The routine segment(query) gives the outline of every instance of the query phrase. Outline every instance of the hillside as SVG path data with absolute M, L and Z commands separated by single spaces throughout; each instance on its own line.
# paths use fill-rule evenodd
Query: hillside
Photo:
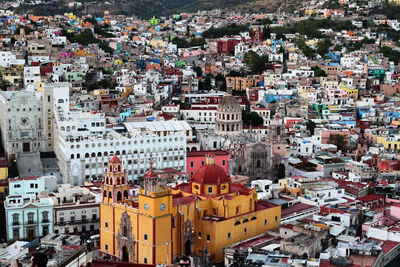
M 84 1 L 82 6 L 77 6 L 69 7 L 58 2 L 48 2 L 36 5 L 21 5 L 17 10 L 29 13 L 31 12 L 37 15 L 47 15 L 62 14 L 66 12 L 72 12 L 77 15 L 88 14 L 86 13 L 103 15 L 104 10 L 108 10 L 112 13 L 116 14 L 135 15 L 142 18 L 149 18 L 154 16 L 169 15 L 174 13 L 189 12 L 194 12 L 199 10 L 226 9 L 245 12 L 273 12 L 279 10 L 292 11 L 302 5 L 302 1 L 288 0 L 161 0 L 157 1 L 143 0 L 115 0 L 112 2 L 105 2 L 97 0 L 91 1 Z

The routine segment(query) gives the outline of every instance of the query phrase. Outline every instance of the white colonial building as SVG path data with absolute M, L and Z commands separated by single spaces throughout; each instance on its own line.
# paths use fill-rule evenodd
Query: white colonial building
M 92 192 L 89 188 L 76 186 L 74 187 L 69 184 L 63 184 L 58 186 L 58 192 L 51 194 L 54 204 L 54 234 L 63 234 L 74 233 L 74 234 L 90 232 L 92 234 L 99 229 L 99 221 L 100 215 L 99 206 L 101 201 L 100 197 L 96 199 L 96 194 Z
M 37 237 L 43 236 L 53 232 L 53 200 L 50 198 L 48 193 L 55 191 L 57 188 L 57 179 L 53 176 L 44 176 L 40 177 L 33 177 L 9 178 L 9 188 L 10 192 L 5 202 L 6 224 L 7 240 L 12 241 L 24 239 L 31 240 Z
M 45 152 L 53 150 L 54 135 L 53 128 L 53 111 L 58 105 L 65 109 L 69 104 L 69 88 L 68 83 L 45 84 L 41 88 L 41 92 L 34 91 L 34 85 L 28 86 L 28 89 L 20 91 L 0 91 L 0 126 L 2 137 L 3 146 L 8 155 L 8 159 L 15 159 L 17 153 L 24 152 Z
M 118 155 L 127 169 L 127 175 L 129 179 L 137 183 L 139 178 L 145 173 L 149 166 L 149 162 L 153 160 L 153 166 L 158 169 L 175 168 L 186 171 L 186 142 L 192 138 L 192 130 L 188 123 L 183 121 L 128 122 L 114 128 L 107 128 L 104 114 L 97 112 L 90 113 L 79 110 L 67 110 L 60 107 L 56 112 L 55 116 L 57 131 L 55 150 L 64 184 L 69 183 L 73 185 L 82 185 L 84 180 L 104 177 L 104 169 L 113 155 Z

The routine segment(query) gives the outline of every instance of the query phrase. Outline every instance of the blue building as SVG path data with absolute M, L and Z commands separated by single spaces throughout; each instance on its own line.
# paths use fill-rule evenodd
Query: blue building
M 25 240 L 32 240 L 38 237 L 44 236 L 53 232 L 53 200 L 49 197 L 48 193 L 57 190 L 57 180 L 55 176 L 43 176 L 41 177 L 32 177 L 10 178 L 9 181 L 9 195 L 6 199 L 5 203 L 6 223 L 6 232 L 8 241 Z
M 359 107 L 357 113 L 359 114 L 357 114 L 360 119 L 364 119 L 365 117 L 365 115 L 367 115 L 371 113 L 371 108 L 369 107 Z
M 267 93 L 265 96 L 265 104 L 270 103 L 275 101 L 276 102 L 280 102 L 278 101 L 290 99 L 292 98 L 292 95 L 290 94 L 284 94 L 276 92 L 277 93 Z

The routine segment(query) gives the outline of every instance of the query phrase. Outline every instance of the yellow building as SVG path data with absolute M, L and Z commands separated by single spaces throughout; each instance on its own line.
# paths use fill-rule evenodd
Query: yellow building
M 126 171 L 122 169 L 122 162 L 115 155 L 110 161 L 109 166 L 106 172 L 103 187 L 103 201 L 101 205 L 100 228 L 100 248 L 101 252 L 123 261 L 153 264 L 171 264 L 178 256 L 198 254 L 202 251 L 207 251 L 212 261 L 219 262 L 223 260 L 223 248 L 229 245 L 263 233 L 267 230 L 279 227 L 281 216 L 281 207 L 265 201 L 257 201 L 257 192 L 240 184 L 232 183 L 229 176 L 221 166 L 215 165 L 214 155 L 207 155 L 205 164 L 196 170 L 192 176 L 190 183 L 183 183 L 174 188 L 167 188 L 153 170 L 151 165 L 144 178 L 144 187 L 139 192 L 139 197 L 135 199 L 128 195 L 129 189 L 126 179 Z
M 8 194 L 8 162 L 7 158 L 3 155 L 1 155 L 0 158 L 0 203 L 4 203 L 3 202 Z
M 378 136 L 377 139 L 377 143 L 383 145 L 385 149 L 394 150 L 399 151 L 400 149 L 400 139 L 399 139 L 396 137 L 392 137 Z

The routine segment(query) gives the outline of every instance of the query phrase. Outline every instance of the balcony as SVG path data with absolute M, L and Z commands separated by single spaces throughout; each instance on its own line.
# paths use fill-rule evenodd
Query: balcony
M 34 224 L 36 224 L 36 222 L 32 220 L 30 220 L 26 222 L 27 225 Z
M 15 221 L 11 224 L 14 226 L 16 225 L 20 225 L 19 221 Z
M 42 219 L 42 223 L 49 223 L 49 219 Z

